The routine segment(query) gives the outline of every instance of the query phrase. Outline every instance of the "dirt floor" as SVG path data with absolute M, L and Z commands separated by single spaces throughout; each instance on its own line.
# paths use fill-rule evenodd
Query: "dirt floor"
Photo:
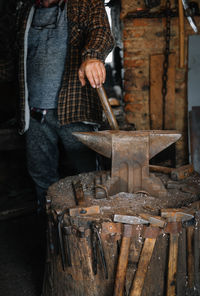
M 0 296 L 40 296 L 43 278 L 43 267 L 45 258 L 44 251 L 44 238 L 40 224 L 40 219 L 39 219 L 35 209 L 35 198 L 32 184 L 25 169 L 24 163 L 24 151 L 17 151 L 14 153 L 8 152 L 1 152 L 0 157 L 1 174 L 0 175 Z

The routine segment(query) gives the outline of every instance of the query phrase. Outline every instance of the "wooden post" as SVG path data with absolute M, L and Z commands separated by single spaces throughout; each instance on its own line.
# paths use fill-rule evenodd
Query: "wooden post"
M 184 14 L 182 0 L 178 0 L 179 12 L 179 50 L 180 58 L 179 60 L 180 68 L 183 68 L 185 63 L 184 64 L 184 60 L 185 56 L 184 58 L 185 53 L 184 48 Z

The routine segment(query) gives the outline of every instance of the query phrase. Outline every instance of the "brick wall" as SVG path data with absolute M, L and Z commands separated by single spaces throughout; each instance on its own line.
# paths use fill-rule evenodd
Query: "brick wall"
M 136 18 L 129 16 L 123 18 L 123 36 L 124 58 L 124 86 L 125 116 L 128 123 L 134 123 L 137 130 L 141 130 L 150 129 L 149 97 L 150 81 L 150 59 L 151 55 L 160 54 L 164 54 L 165 42 L 166 18 Z M 182 133 L 182 137 L 176 145 L 177 153 L 177 165 L 187 163 L 188 159 L 187 139 L 187 51 L 188 35 L 194 34 L 185 17 L 185 64 L 184 68 L 179 68 L 179 23 L 177 17 L 171 17 L 171 27 L 170 52 L 175 53 L 176 57 L 175 82 L 175 113 L 176 117 L 175 122 L 175 128 Z M 196 25 L 200 24 L 200 18 L 195 16 Z

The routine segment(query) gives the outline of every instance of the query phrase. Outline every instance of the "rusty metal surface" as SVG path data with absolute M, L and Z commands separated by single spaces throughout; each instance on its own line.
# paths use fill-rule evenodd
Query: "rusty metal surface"
M 161 181 L 154 175 L 149 173 L 149 160 L 155 155 L 178 140 L 181 136 L 181 134 L 175 131 L 118 131 L 106 131 L 83 133 L 74 133 L 75 136 L 83 143 L 92 149 L 106 157 L 112 158 L 111 179 L 102 184 L 107 188 L 108 195 L 113 195 L 119 192 L 126 192 L 131 193 L 144 191 L 155 196 L 163 197 L 167 196 L 167 192 Z

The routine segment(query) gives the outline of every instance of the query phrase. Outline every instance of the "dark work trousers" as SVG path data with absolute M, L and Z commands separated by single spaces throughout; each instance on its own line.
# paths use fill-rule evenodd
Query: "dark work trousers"
M 87 124 L 79 122 L 61 126 L 58 121 L 57 118 L 56 110 L 48 110 L 43 123 L 42 123 L 31 117 L 30 122 L 30 126 L 26 134 L 27 164 L 29 173 L 33 180 L 36 186 L 36 191 L 39 207 L 42 208 L 45 206 L 45 198 L 48 187 L 59 180 L 59 156 L 60 154 L 59 143 L 61 143 L 64 151 L 68 158 L 70 163 L 71 171 L 75 174 L 92 171 L 96 170 L 97 164 L 95 152 L 90 149 L 79 141 L 72 134 L 73 131 L 81 132 L 94 131 L 96 125 Z

